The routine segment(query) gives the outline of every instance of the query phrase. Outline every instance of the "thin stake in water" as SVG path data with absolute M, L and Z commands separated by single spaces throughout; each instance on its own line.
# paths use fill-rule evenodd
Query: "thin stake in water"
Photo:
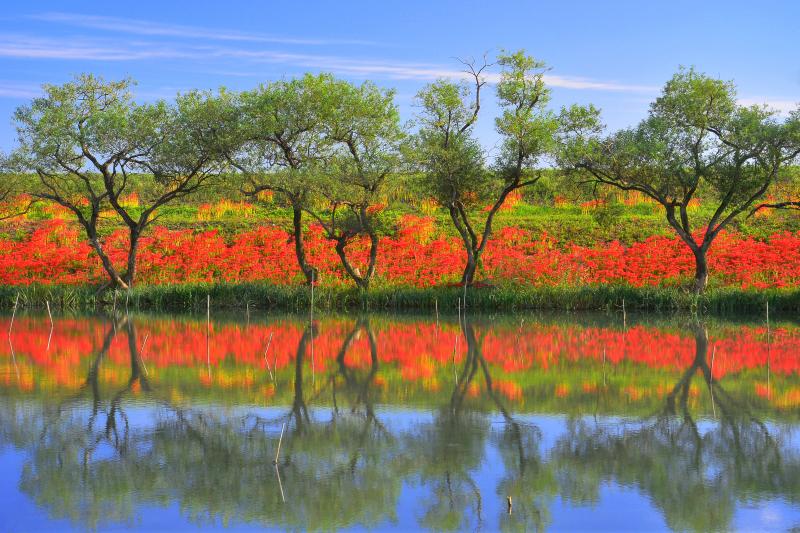
M 273 335 L 274 332 L 270 332 L 270 334 L 264 353 L 264 359 L 271 379 L 272 379 L 273 383 L 275 382 L 275 378 L 270 366 L 267 356 L 267 353 L 272 341 Z
M 314 270 L 312 270 L 311 292 L 310 313 L 311 342 L 311 355 L 312 377 L 312 385 L 316 384 L 315 383 L 315 365 L 314 344 L 313 321 L 314 299 L 314 287 L 316 279 L 316 275 Z
M 769 316 L 769 303 L 767 299 L 766 304 L 766 315 L 767 337 L 767 395 L 768 399 L 771 399 L 771 334 Z
M 139 358 L 145 373 L 145 376 L 149 376 L 149 374 L 143 358 L 144 353 L 146 345 L 149 336 L 150 335 L 146 334 L 141 347 L 139 355 Z
M 283 491 L 281 479 L 278 466 L 279 465 L 275 464 L 275 469 L 279 485 L 282 501 L 285 505 L 285 498 L 284 491 Z
M 285 421 L 282 425 L 281 433 L 280 434 L 279 441 L 276 453 L 275 459 L 273 460 L 273 464 L 277 466 L 279 458 L 281 448 L 282 440 L 286 425 Z
M 11 338 L 11 334 L 13 327 L 15 316 L 17 310 L 19 297 L 19 292 L 17 292 L 14 305 L 11 319 L 9 328 L 8 333 L 9 341 Z
M 46 305 L 50 321 L 51 328 L 49 333 L 46 351 L 49 351 L 50 346 L 53 332 L 54 328 L 54 323 L 50 307 L 49 301 L 50 300 L 46 301 Z
M 606 363 L 606 349 L 604 346 L 603 351 L 603 385 L 604 389 L 606 385 L 606 375 L 605 371 Z
M 10 335 L 9 334 L 8 341 L 9 345 L 15 370 L 15 372 L 17 377 L 17 381 L 19 384 L 20 378 L 20 374 L 15 355 L 15 353 L 12 340 Z
M 623 328 L 626 329 L 627 317 L 625 303 L 624 297 L 622 300 L 623 320 Z
M 207 368 L 209 377 L 211 376 L 210 365 L 210 295 L 207 295 Z
M 458 376 L 455 359 L 458 348 L 458 341 L 459 337 L 457 332 L 454 339 L 454 345 L 452 359 L 453 370 L 455 382 L 456 386 L 458 386 Z
M 712 410 L 714 418 L 716 418 L 716 414 L 714 397 L 713 392 L 713 373 L 715 356 L 716 346 L 714 346 L 712 350 L 712 355 L 710 372 L 709 385 L 709 390 L 711 398 L 712 406 Z

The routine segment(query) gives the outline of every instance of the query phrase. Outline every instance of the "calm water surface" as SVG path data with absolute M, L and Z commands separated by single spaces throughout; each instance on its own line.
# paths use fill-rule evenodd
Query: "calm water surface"
M 310 326 L 306 317 L 280 315 L 216 318 L 137 315 L 56 317 L 52 328 L 47 316 L 17 315 L 9 341 L 0 343 L 0 531 L 143 529 L 219 529 L 524 530 L 787 530 L 800 526 L 800 326 L 791 322 L 745 322 L 582 315 L 533 315 L 431 319 L 405 316 L 322 317 Z M 9 331 L 10 317 L 0 317 L 0 331 Z

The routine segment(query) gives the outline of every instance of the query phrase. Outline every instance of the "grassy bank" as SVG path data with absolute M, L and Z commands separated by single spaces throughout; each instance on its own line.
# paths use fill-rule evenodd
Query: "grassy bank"
M 715 314 L 742 313 L 763 314 L 768 300 L 771 314 L 794 314 L 800 312 L 800 290 L 746 290 L 730 288 L 713 289 L 698 297 L 680 289 L 672 288 L 612 286 L 585 286 L 581 287 L 504 287 L 468 289 L 466 293 L 467 309 L 490 311 L 510 311 L 530 309 L 572 311 L 595 310 L 622 310 L 623 302 L 627 310 L 662 312 L 684 311 Z M 143 310 L 188 311 L 204 309 L 209 295 L 214 309 L 263 309 L 300 310 L 309 308 L 311 297 L 310 288 L 299 286 L 281 286 L 253 283 L 236 284 L 195 284 L 140 286 L 127 293 L 117 292 L 116 306 Z M 414 288 L 408 287 L 376 288 L 363 295 L 357 289 L 321 287 L 314 290 L 314 306 L 326 310 L 433 310 L 437 307 L 443 313 L 456 311 L 459 302 L 464 296 L 464 288 L 454 287 Z M 55 308 L 81 310 L 114 305 L 114 296 L 109 293 L 99 297 L 94 287 L 50 285 L 0 286 L 0 308 L 11 309 L 18 296 L 20 307 L 44 307 L 47 301 Z

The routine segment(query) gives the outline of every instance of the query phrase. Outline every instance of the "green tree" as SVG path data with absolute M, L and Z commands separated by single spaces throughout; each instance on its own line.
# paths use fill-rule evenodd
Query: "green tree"
M 178 97 L 175 106 L 162 101 L 151 104 L 135 104 L 132 99 L 130 80 L 108 82 L 95 76 L 84 74 L 61 86 L 45 85 L 44 95 L 17 109 L 15 113 L 20 148 L 17 155 L 22 167 L 35 170 L 39 180 L 38 186 L 30 191 L 33 197 L 57 203 L 70 210 L 84 230 L 91 245 L 99 257 L 108 276 L 110 286 L 126 289 L 134 283 L 137 250 L 140 235 L 154 219 L 154 211 L 165 204 L 194 192 L 220 170 L 217 134 L 225 126 L 210 96 L 193 93 Z M 126 271 L 122 272 L 113 264 L 104 248 L 99 231 L 101 212 L 108 207 L 113 208 L 128 228 L 130 237 Z M 134 172 L 145 172 L 138 180 L 150 180 L 149 187 L 138 187 L 143 196 L 135 210 L 125 206 L 121 198 L 132 188 Z
M 386 189 L 396 187 L 395 179 L 400 165 L 399 146 L 403 136 L 398 110 L 394 102 L 394 90 L 381 90 L 369 81 L 359 86 L 341 80 L 330 80 L 331 109 L 324 126 L 324 134 L 331 147 L 324 171 L 316 182 L 315 189 L 321 199 L 321 210 L 306 206 L 307 211 L 323 226 L 327 238 L 335 242 L 335 249 L 345 270 L 360 289 L 367 290 L 375 271 L 379 244 L 378 228 L 382 202 L 386 194 Z M 348 245 L 361 235 L 366 235 L 370 242 L 368 260 L 363 274 L 351 262 L 346 249 Z
M 467 259 L 461 282 L 467 285 L 472 284 L 482 254 L 491 235 L 494 217 L 513 191 L 536 183 L 541 176 L 539 169 L 543 159 L 554 147 L 554 135 L 557 130 L 557 117 L 545 108 L 550 94 L 544 83 L 545 64 L 521 52 L 500 54 L 497 61 L 502 69 L 497 87 L 497 97 L 502 113 L 495 121 L 496 129 L 502 139 L 500 153 L 491 169 L 486 164 L 486 157 L 473 132 L 481 107 L 481 93 L 486 81 L 486 62 L 478 68 L 474 62 L 464 62 L 471 84 L 440 80 L 424 88 L 417 96 L 420 111 L 418 115 L 419 129 L 412 144 L 412 157 L 423 175 L 425 190 L 447 209 L 465 248 Z M 487 202 L 490 206 L 485 218 L 475 211 Z
M 120 133 L 125 136 L 129 149 L 121 158 L 108 169 L 101 171 L 110 204 L 128 228 L 129 242 L 126 272 L 121 276 L 127 286 L 132 286 L 135 280 L 138 245 L 143 232 L 157 219 L 157 209 L 194 193 L 219 176 L 225 170 L 223 149 L 227 142 L 226 135 L 233 116 L 225 102 L 230 97 L 223 91 L 218 97 L 208 92 L 192 92 L 177 96 L 174 106 L 162 101 L 153 104 L 135 105 L 130 108 L 126 131 Z M 123 201 L 123 195 L 133 188 L 132 174 L 137 174 L 138 205 L 130 206 Z
M 33 196 L 59 204 L 71 211 L 84 230 L 91 246 L 96 252 L 112 283 L 125 287 L 124 282 L 104 250 L 98 231 L 100 213 L 108 197 L 101 175 L 87 171 L 93 159 L 101 164 L 111 165 L 117 158 L 119 148 L 116 137 L 111 132 L 124 114 L 130 102 L 129 88 L 130 82 L 126 80 L 107 83 L 92 76 L 84 76 L 72 82 L 61 86 L 48 85 L 44 87 L 44 96 L 36 98 L 28 105 L 19 107 L 15 113 L 19 144 L 18 159 L 24 167 L 34 170 L 39 178 L 41 187 L 31 191 Z
M 622 130 L 604 137 L 596 108 L 574 106 L 562 111 L 562 138 L 561 165 L 581 178 L 644 194 L 659 203 L 664 209 L 666 220 L 693 253 L 696 265 L 694 290 L 699 293 L 706 288 L 708 280 L 707 251 L 720 232 L 761 198 L 786 163 L 797 157 L 797 147 L 790 134 L 796 126 L 797 116 L 782 123 L 776 120 L 774 113 L 763 107 L 745 107 L 737 104 L 733 83 L 711 78 L 692 69 L 681 69 L 665 86 L 660 97 L 652 104 L 648 117 L 634 128 Z M 693 210 L 689 207 L 698 199 L 712 209 Z
M 763 203 L 756 207 L 750 214 L 762 209 L 800 210 L 800 199 L 798 199 L 798 187 L 800 187 L 800 169 L 796 166 L 791 166 L 779 175 L 776 184 L 779 189 L 777 196 L 780 201 Z M 786 130 L 789 153 L 794 153 L 794 159 L 793 163 L 796 165 L 800 156 L 800 107 L 790 114 L 789 118 L 786 123 Z
M 317 270 L 307 261 L 303 232 L 303 214 L 312 201 L 312 190 L 331 146 L 324 134 L 324 123 L 330 107 L 329 91 L 333 78 L 327 74 L 313 75 L 307 74 L 301 78 L 279 81 L 263 85 L 254 90 L 242 93 L 238 102 L 238 116 L 234 137 L 239 140 L 231 145 L 228 156 L 229 160 L 242 174 L 245 180 L 242 190 L 248 196 L 256 198 L 261 191 L 271 191 L 280 195 L 291 207 L 293 214 L 293 236 L 298 264 L 308 284 L 317 278 Z
M 24 190 L 21 179 L 14 172 L 14 165 L 12 159 L 0 152 L 0 220 L 14 218 L 26 213 L 32 204 L 32 202 L 28 202 L 24 207 L 13 202 Z

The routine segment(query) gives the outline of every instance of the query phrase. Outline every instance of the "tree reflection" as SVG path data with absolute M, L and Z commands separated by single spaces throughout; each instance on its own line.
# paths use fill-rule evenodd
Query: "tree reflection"
M 617 426 L 579 419 L 569 422 L 567 433 L 558 442 L 552 455 L 561 495 L 579 503 L 597 501 L 600 482 L 610 479 L 627 486 L 637 486 L 646 492 L 663 513 L 669 527 L 681 530 L 707 530 L 730 529 L 736 502 L 744 499 L 757 500 L 771 496 L 786 497 L 796 502 L 800 497 L 800 458 L 794 448 L 774 436 L 746 399 L 734 397 L 713 375 L 708 356 L 708 334 L 705 325 L 694 323 L 695 358 L 665 398 L 664 410 L 649 420 L 639 423 L 621 423 Z M 719 416 L 699 423 L 691 409 L 689 400 L 691 383 L 699 376 Z
M 149 378 L 142 360 L 135 321 L 124 316 L 107 325 L 88 365 L 80 391 L 71 398 L 0 402 L 0 442 L 12 444 L 26 454 L 19 487 L 54 517 L 65 517 L 89 529 L 111 523 L 134 524 L 146 507 L 178 505 L 184 515 L 198 524 L 243 522 L 296 529 L 333 529 L 346 526 L 381 527 L 397 521 L 404 485 L 419 488 L 417 525 L 437 530 L 488 529 L 544 531 L 553 521 L 551 506 L 557 495 L 575 504 L 599 504 L 606 483 L 638 488 L 661 510 L 668 526 L 677 529 L 730 529 L 737 504 L 779 497 L 796 503 L 800 498 L 800 459 L 796 447 L 756 404 L 714 375 L 713 354 L 705 325 L 693 324 L 695 358 L 666 391 L 660 409 L 644 419 L 572 417 L 553 445 L 545 446 L 545 433 L 537 418 L 516 414 L 499 391 L 500 369 L 488 363 L 483 349 L 490 323 L 468 317 L 459 324 L 467 349 L 451 385 L 431 414 L 389 412 L 377 405 L 387 370 L 369 317 L 358 317 L 336 338 L 334 362 L 321 373 L 309 365 L 310 342 L 319 335 L 319 324 L 307 325 L 298 340 L 291 367 L 273 384 L 287 392 L 282 406 L 270 408 L 206 405 L 175 400 L 164 382 Z M 126 378 L 109 387 L 101 378 L 116 334 L 127 335 Z M 351 353 L 367 346 L 368 358 L 353 363 Z M 698 415 L 700 398 L 710 406 L 713 418 Z M 279 462 L 272 465 L 285 424 Z M 535 384 L 524 391 L 531 397 L 541 397 Z M 513 498 L 512 513 L 505 511 L 506 497 Z

